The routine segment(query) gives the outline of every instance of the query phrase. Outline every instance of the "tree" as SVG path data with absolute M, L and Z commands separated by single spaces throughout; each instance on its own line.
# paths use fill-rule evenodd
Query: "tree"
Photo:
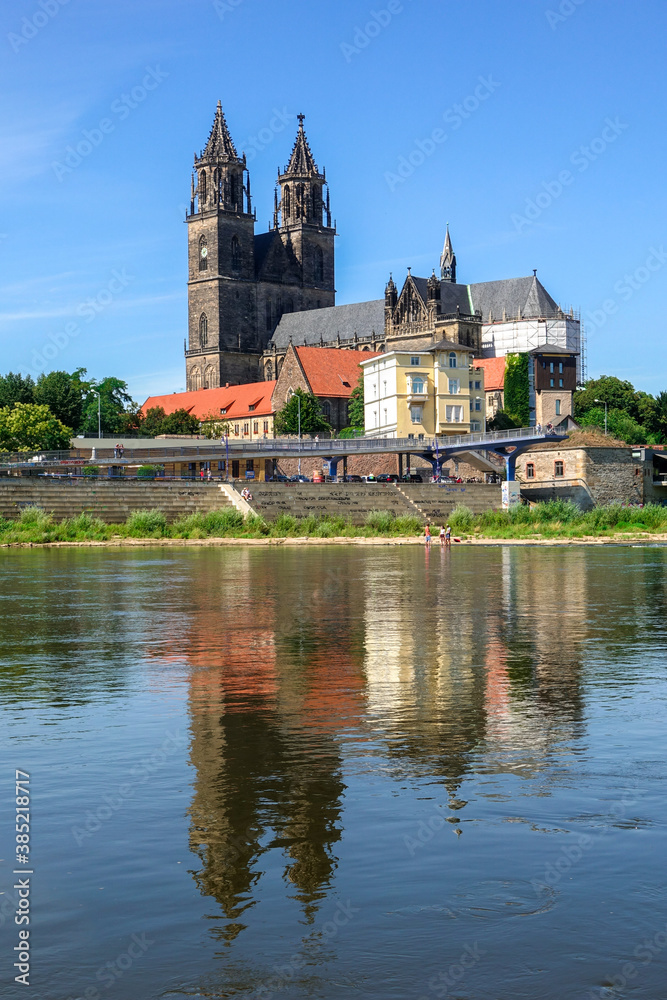
M 86 391 L 83 406 L 82 427 L 83 433 L 95 435 L 98 429 L 98 392 L 100 397 L 99 406 L 102 433 L 114 434 L 121 431 L 123 424 L 123 415 L 135 406 L 134 402 L 127 392 L 127 383 L 115 377 L 107 377 L 99 381 L 81 382 Z M 85 369 L 78 372 L 85 374 Z
M 11 408 L 7 407 L 0 409 L 0 448 L 9 451 L 44 450 L 57 450 L 69 448 L 72 431 L 53 415 L 47 406 L 30 403 L 17 403 Z
M 505 410 L 500 409 L 491 420 L 488 421 L 488 430 L 495 431 L 505 430 L 522 426 L 511 418 Z
M 147 437 L 154 437 L 161 433 L 162 424 L 166 416 L 164 408 L 157 406 L 149 409 L 144 415 L 141 426 L 142 434 Z
M 70 374 L 65 371 L 54 371 L 47 374 L 40 375 L 34 388 L 33 399 L 36 404 L 48 406 L 52 414 L 65 425 L 77 432 L 81 424 L 83 407 L 83 387 L 77 373 Z
M 4 376 L 0 376 L 0 407 L 12 407 L 17 403 L 32 403 L 35 385 L 34 381 L 30 375 L 24 376 L 19 373 L 10 372 Z
M 322 414 L 319 401 L 314 394 L 305 392 L 301 389 L 297 389 L 276 414 L 275 419 L 275 432 L 280 435 L 297 434 L 299 429 L 299 399 L 300 401 L 300 428 L 302 433 L 311 433 L 331 430 L 330 424 Z
M 198 433 L 200 429 L 200 421 L 185 409 L 181 408 L 164 417 L 159 434 L 171 434 L 194 435 Z
M 631 382 L 621 380 L 614 376 L 601 376 L 600 378 L 589 380 L 582 389 L 574 392 L 574 417 L 578 420 L 580 416 L 595 408 L 597 400 L 607 403 L 609 409 L 617 409 L 625 412 L 636 421 L 639 417 L 638 406 L 638 396 Z
M 348 406 L 348 422 L 351 427 L 360 428 L 365 428 L 364 395 L 364 376 L 362 371 L 359 377 L 357 384 L 351 394 Z

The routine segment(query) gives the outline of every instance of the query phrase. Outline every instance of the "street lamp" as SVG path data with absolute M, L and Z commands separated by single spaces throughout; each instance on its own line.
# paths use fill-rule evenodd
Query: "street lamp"
M 604 426 L 604 432 L 606 437 L 608 432 L 607 427 L 608 429 L 608 402 L 598 399 L 593 400 L 597 403 L 603 403 L 605 409 Z
M 101 427 L 101 397 L 99 392 L 95 390 L 90 390 L 98 396 L 98 438 L 100 439 L 102 438 Z

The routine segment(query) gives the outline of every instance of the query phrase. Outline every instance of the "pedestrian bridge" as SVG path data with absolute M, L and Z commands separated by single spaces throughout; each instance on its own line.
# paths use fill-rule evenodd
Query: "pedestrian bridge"
M 247 459 L 318 458 L 328 461 L 331 475 L 336 475 L 338 463 L 354 455 L 392 454 L 420 456 L 430 462 L 435 472 L 451 457 L 468 453 L 493 452 L 504 457 L 508 479 L 514 480 L 516 459 L 527 447 L 540 442 L 566 440 L 568 433 L 562 430 L 546 431 L 532 427 L 490 432 L 481 432 L 430 439 L 416 437 L 400 438 L 363 437 L 355 438 L 270 438 L 248 441 L 227 437 L 214 441 L 197 438 L 176 441 L 172 439 L 122 439 L 123 455 L 118 459 L 110 439 L 85 438 L 69 451 L 0 455 L 0 469 L 9 469 L 90 464 L 123 466 L 150 463 Z

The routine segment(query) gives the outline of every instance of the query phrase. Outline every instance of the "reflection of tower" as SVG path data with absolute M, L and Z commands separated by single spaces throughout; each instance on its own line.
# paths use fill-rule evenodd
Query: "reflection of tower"
M 184 650 L 192 666 L 190 706 L 192 735 L 191 760 L 197 771 L 191 808 L 190 846 L 202 862 L 194 877 L 202 892 L 215 898 L 229 922 L 218 936 L 231 942 L 244 927 L 242 914 L 257 898 L 262 870 L 266 870 L 276 849 L 285 856 L 284 874 L 292 895 L 299 900 L 308 923 L 314 921 L 319 902 L 328 892 L 336 865 L 331 846 L 340 838 L 340 802 L 344 787 L 340 775 L 340 750 L 335 736 L 359 709 L 354 691 L 361 684 L 361 669 L 355 668 L 349 635 L 331 651 L 331 622 L 327 622 L 331 585 L 322 588 L 322 575 L 314 564 L 311 573 L 297 552 L 287 555 L 297 563 L 286 576 L 304 590 L 302 594 L 282 592 L 246 550 L 225 553 L 225 573 L 200 574 L 191 597 L 191 638 Z

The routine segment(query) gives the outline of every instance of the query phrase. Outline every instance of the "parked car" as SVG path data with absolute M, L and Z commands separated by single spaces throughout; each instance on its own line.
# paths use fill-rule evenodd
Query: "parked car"
M 363 477 L 365 482 L 367 483 L 372 482 L 372 483 L 376 482 L 376 477 L 372 474 L 370 474 L 365 477 Z
M 405 473 L 402 478 L 402 481 L 406 482 L 423 483 L 423 479 L 421 475 L 414 473 L 409 474 Z
M 345 477 L 344 481 L 350 483 L 363 483 L 364 479 L 359 475 L 354 474 L 350 474 Z
M 376 477 L 376 481 L 379 483 L 389 483 L 398 482 L 399 478 L 397 474 L 381 474 Z
M 280 474 L 274 474 L 269 481 L 274 482 L 288 482 L 291 480 L 287 476 Z
M 303 475 L 294 475 L 289 478 L 289 482 L 300 483 L 310 483 L 311 480 L 307 477 Z

